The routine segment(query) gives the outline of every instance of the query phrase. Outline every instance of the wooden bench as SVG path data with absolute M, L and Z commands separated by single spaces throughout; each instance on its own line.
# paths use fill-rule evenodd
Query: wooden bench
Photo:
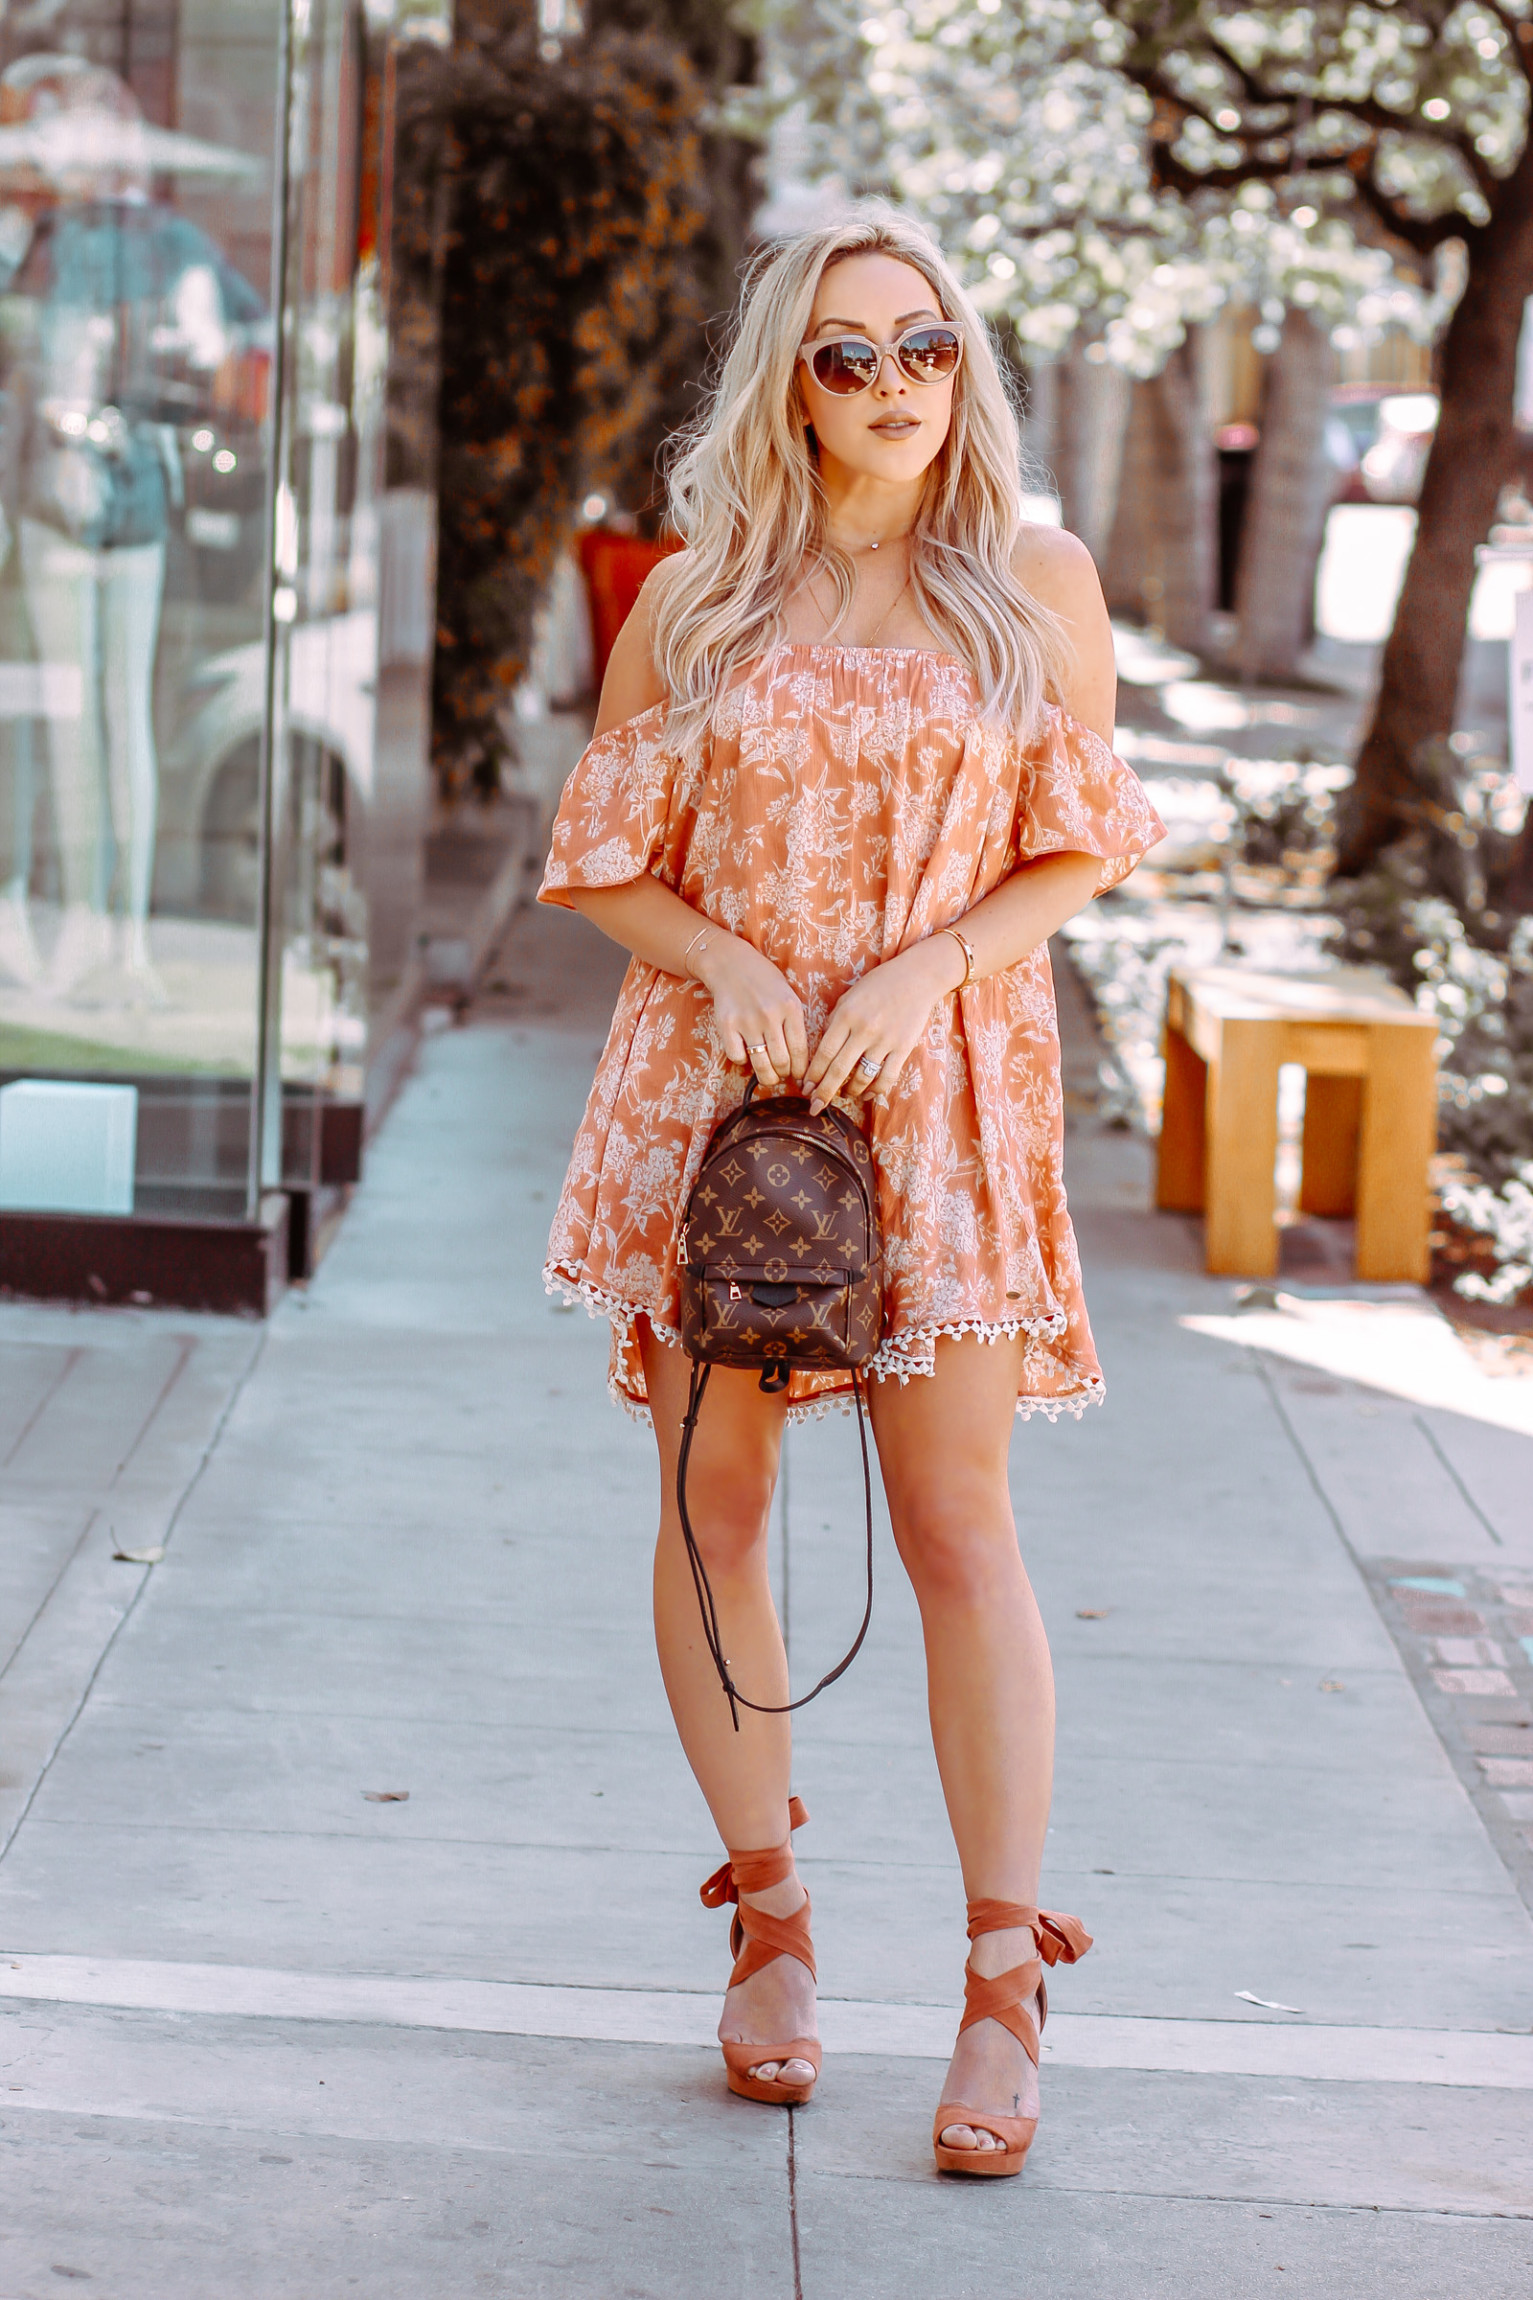
M 1356 1275 L 1363 1280 L 1424 1282 L 1429 1273 L 1429 1167 L 1436 1133 L 1435 1023 L 1379 972 L 1343 967 L 1288 974 L 1230 965 L 1171 972 L 1164 1039 L 1166 1071 L 1156 1197 L 1164 1209 L 1205 1211 L 1205 1258 L 1209 1272 L 1269 1276 L 1279 1268 L 1274 1179 L 1279 1068 L 1297 1063 L 1307 1072 L 1300 1209 L 1320 1215 L 1356 1215 Z

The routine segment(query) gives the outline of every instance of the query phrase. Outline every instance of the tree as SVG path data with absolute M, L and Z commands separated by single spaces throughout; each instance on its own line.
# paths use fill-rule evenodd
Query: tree
M 673 384 L 702 312 L 689 252 L 707 220 L 698 141 L 704 93 L 683 52 L 654 36 L 609 29 L 556 46 L 540 37 L 534 9 L 522 0 L 487 0 L 464 14 L 451 51 L 422 51 L 401 91 L 397 163 L 409 189 L 397 258 L 408 276 L 440 284 L 438 609 L 433 701 L 434 749 L 445 788 L 494 788 L 505 747 L 505 707 L 528 659 L 533 616 L 585 491 L 609 482 Z
M 1120 68 L 1132 45 L 1130 30 L 1092 0 L 903 0 L 868 13 L 850 0 L 758 0 L 752 15 L 770 39 L 765 110 L 801 107 L 817 132 L 813 150 L 823 173 L 855 191 L 883 190 L 929 217 L 985 310 L 1014 335 L 1022 358 L 1056 362 L 1049 453 L 1068 523 L 1100 553 L 1112 530 L 1127 409 L 1121 376 L 1167 379 L 1141 398 L 1157 439 L 1137 438 L 1139 472 L 1152 475 L 1159 501 L 1153 580 L 1172 604 L 1181 644 L 1204 645 L 1213 567 L 1214 450 L 1185 338 L 1232 297 L 1258 304 L 1273 336 L 1290 308 L 1317 323 L 1294 341 L 1341 322 L 1368 329 L 1421 314 L 1422 300 L 1392 278 L 1389 252 L 1360 244 L 1346 223 L 1308 211 L 1304 226 L 1280 209 L 1264 181 L 1214 183 L 1158 165 L 1161 97 Z M 1306 618 L 1314 562 L 1272 521 L 1267 548 L 1251 557 L 1246 596 L 1266 672 L 1291 671 L 1299 640 L 1274 646 Z M 1281 423 L 1266 457 L 1292 480 L 1299 443 L 1308 459 L 1301 500 L 1323 468 L 1319 421 L 1301 444 Z M 1285 515 L 1294 497 L 1273 488 L 1265 500 Z M 1277 395 L 1276 414 L 1301 412 L 1292 393 Z
M 1332 473 L 1323 444 L 1336 363 L 1328 329 L 1296 305 L 1286 312 L 1280 341 L 1268 375 L 1236 584 L 1240 668 L 1244 679 L 1280 681 L 1292 675 L 1310 638 L 1311 603 L 1331 493 Z
M 758 139 L 731 131 L 726 115 L 731 95 L 751 85 L 758 71 L 758 42 L 719 0 L 586 0 L 585 25 L 591 37 L 610 31 L 647 34 L 682 50 L 697 77 L 705 103 L 698 119 L 699 179 L 707 207 L 687 261 L 697 283 L 699 316 L 672 346 L 673 382 L 633 433 L 624 467 L 613 475 L 616 491 L 637 503 L 646 528 L 659 527 L 664 497 L 659 468 L 664 442 L 697 413 L 710 362 L 721 346 L 738 299 L 741 268 L 750 243 L 751 219 L 760 199 Z
M 1533 153 L 1526 133 L 1533 68 L 1533 17 L 1528 0 L 1314 0 L 1307 6 L 1222 6 L 1219 0 L 1103 0 L 1103 15 L 1122 37 L 1121 71 L 1155 103 L 1150 142 L 1156 184 L 1191 198 L 1265 183 L 1300 205 L 1346 207 L 1366 226 L 1425 266 L 1455 247 L 1463 249 L 1464 283 L 1440 349 L 1440 416 L 1422 487 L 1415 543 L 1383 662 L 1379 694 L 1345 808 L 1339 869 L 1353 874 L 1420 817 L 1422 759 L 1452 731 L 1476 558 L 1517 455 L 1514 409 L 1517 353 L 1525 303 L 1533 290 Z

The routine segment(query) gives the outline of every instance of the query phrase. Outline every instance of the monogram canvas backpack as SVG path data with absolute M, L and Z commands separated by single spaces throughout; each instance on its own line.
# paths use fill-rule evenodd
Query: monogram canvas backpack
M 846 1671 L 865 1638 L 872 1606 L 872 1520 L 871 1481 L 859 1370 L 876 1353 L 882 1329 L 881 1248 L 873 1161 L 866 1137 L 850 1116 L 830 1105 L 814 1115 L 807 1097 L 790 1093 L 757 1102 L 753 1078 L 741 1106 L 715 1128 L 686 1206 L 679 1246 L 682 1345 L 694 1363 L 677 1473 L 678 1508 L 710 1652 L 738 1729 L 738 1705 L 770 1713 L 801 1707 Z M 760 1371 L 760 1388 L 769 1394 L 786 1389 L 791 1366 L 851 1372 L 862 1456 L 867 1524 L 867 1604 L 857 1637 L 843 1660 L 800 1700 L 774 1706 L 752 1702 L 733 1684 L 721 1645 L 712 1593 L 691 1525 L 686 1498 L 687 1467 L 701 1403 L 714 1365 Z

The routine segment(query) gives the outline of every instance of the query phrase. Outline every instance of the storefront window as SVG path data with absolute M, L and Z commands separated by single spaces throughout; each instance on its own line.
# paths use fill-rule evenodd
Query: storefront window
M 390 768 L 378 726 L 388 700 L 378 618 L 397 510 L 384 500 L 387 110 L 395 11 L 391 0 L 293 0 L 287 25 L 275 0 L 69 0 L 0 18 L 0 1082 L 95 1082 L 137 1089 L 133 1209 L 248 1216 L 264 1190 L 317 1171 L 319 1103 L 360 1096 L 368 1033 L 404 972 L 423 794 L 421 727 L 411 722 L 409 761 Z M 382 967 L 372 954 L 376 911 L 397 948 Z M 56 1095 L 61 1129 L 80 1098 Z

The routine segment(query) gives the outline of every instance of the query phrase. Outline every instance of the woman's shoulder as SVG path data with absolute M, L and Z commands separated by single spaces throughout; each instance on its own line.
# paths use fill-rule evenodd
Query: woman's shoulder
M 1024 525 L 1013 553 L 1012 570 L 1025 591 L 1056 618 L 1064 644 L 1064 658 L 1055 674 L 1057 698 L 1067 712 L 1111 746 L 1114 733 L 1116 680 L 1112 631 L 1098 574 L 1090 552 L 1078 537 L 1061 527 Z
M 1073 621 L 1083 608 L 1100 599 L 1100 585 L 1095 564 L 1087 547 L 1077 536 L 1063 527 L 1024 522 L 1012 552 L 1012 570 L 1027 591 L 1043 605 Z

